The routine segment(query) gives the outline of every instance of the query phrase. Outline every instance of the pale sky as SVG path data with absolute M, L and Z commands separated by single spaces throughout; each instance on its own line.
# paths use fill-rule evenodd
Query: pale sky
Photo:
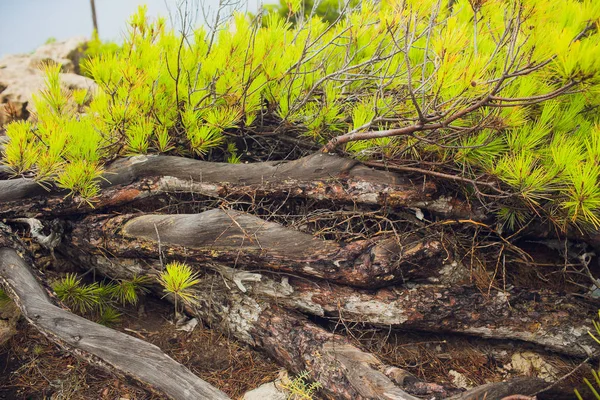
M 90 37 L 92 30 L 90 0 L 0 0 L 0 57 L 14 53 L 28 53 L 45 43 L 48 38 L 53 37 L 59 40 L 77 36 L 83 36 Z M 95 0 L 99 31 L 102 39 L 114 40 L 118 41 L 125 30 L 126 22 L 131 14 L 135 12 L 139 4 L 147 4 L 150 16 L 162 15 L 168 17 L 170 9 L 175 9 L 180 0 Z M 254 12 L 259 8 L 260 0 L 242 0 L 243 9 Z M 214 10 L 220 0 L 194 0 Z M 267 0 L 263 2 L 275 2 Z

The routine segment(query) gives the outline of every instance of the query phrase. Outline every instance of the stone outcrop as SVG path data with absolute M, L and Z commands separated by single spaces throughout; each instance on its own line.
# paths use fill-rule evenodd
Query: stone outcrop
M 86 42 L 85 38 L 74 38 L 69 40 L 45 44 L 31 54 L 9 55 L 0 59 L 0 127 L 14 119 L 26 119 L 35 111 L 32 104 L 32 95 L 44 87 L 44 76 L 39 67 L 45 62 L 54 62 L 60 65 L 63 73 L 61 77 L 63 86 L 68 89 L 84 89 L 93 90 L 96 85 L 91 79 L 78 75 L 79 69 L 79 61 L 83 55 Z

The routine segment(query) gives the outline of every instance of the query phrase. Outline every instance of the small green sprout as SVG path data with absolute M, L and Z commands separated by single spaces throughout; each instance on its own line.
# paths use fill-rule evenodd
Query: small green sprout
M 173 262 L 166 265 L 166 270 L 161 273 L 158 279 L 167 294 L 173 295 L 174 299 L 175 316 L 178 312 L 178 300 L 180 300 L 184 303 L 191 304 L 196 297 L 191 288 L 199 283 L 198 274 L 193 272 L 191 268 L 187 264 L 178 262 Z

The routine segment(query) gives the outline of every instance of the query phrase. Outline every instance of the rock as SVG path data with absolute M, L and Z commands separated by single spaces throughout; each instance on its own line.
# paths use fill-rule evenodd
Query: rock
M 94 90 L 96 85 L 92 80 L 73 73 L 79 70 L 79 60 L 82 56 L 85 45 L 85 39 L 79 38 L 43 45 L 31 55 L 9 55 L 0 59 L 0 127 L 11 120 L 16 119 L 27 119 L 31 113 L 35 112 L 32 105 L 32 95 L 44 87 L 44 77 L 39 67 L 43 61 L 52 61 L 60 64 L 64 73 L 60 76 L 64 89 L 83 89 Z
M 184 331 L 189 333 L 193 331 L 198 324 L 198 320 L 197 318 L 193 318 L 181 324 L 181 326 L 177 327 L 176 330 Z
M 51 61 L 61 65 L 61 71 L 64 73 L 80 73 L 79 63 L 80 59 L 84 56 L 84 52 L 87 46 L 87 39 L 84 37 L 76 37 L 63 41 L 59 41 L 42 45 L 30 57 L 29 67 L 37 68 L 45 62 Z
M 464 375 L 454 370 L 449 370 L 448 373 L 450 375 L 453 385 L 461 389 L 471 389 L 473 386 L 470 382 L 468 378 Z
M 276 380 L 262 385 L 257 388 L 250 391 L 246 392 L 242 398 L 242 400 L 285 400 L 290 398 L 290 392 L 284 387 L 291 384 L 291 380 L 286 370 L 280 370 L 280 371 Z
M 249 391 L 245 393 L 242 399 L 245 400 L 286 400 L 288 395 L 284 392 L 279 390 L 275 382 L 271 382 L 264 384 L 253 390 Z
M 531 352 L 520 352 L 512 355 L 511 362 L 504 366 L 505 370 L 521 375 L 538 377 L 548 382 L 553 382 L 558 378 L 559 374 L 557 369 L 545 360 L 538 354 Z

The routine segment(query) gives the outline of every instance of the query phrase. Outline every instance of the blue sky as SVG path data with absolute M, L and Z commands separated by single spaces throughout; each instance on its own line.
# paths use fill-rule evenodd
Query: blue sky
M 0 57 L 14 53 L 29 53 L 44 43 L 48 38 L 53 37 L 59 40 L 77 36 L 90 36 L 92 31 L 92 21 L 89 0 L 0 0 Z M 125 25 L 130 15 L 134 13 L 139 4 L 147 4 L 150 16 L 162 15 L 169 16 L 169 9 L 175 9 L 180 0 L 95 0 L 99 31 L 102 39 L 118 41 L 125 30 Z M 259 0 L 243 0 L 244 8 L 250 11 L 257 11 L 259 4 Z M 201 4 L 213 8 L 217 6 L 219 0 L 201 0 Z

